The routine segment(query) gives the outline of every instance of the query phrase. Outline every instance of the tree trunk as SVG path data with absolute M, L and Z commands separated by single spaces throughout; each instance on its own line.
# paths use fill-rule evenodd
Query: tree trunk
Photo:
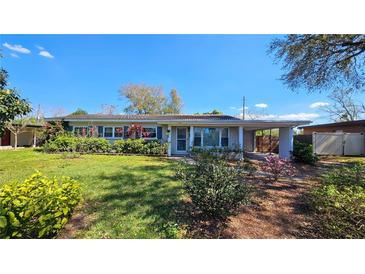
M 14 149 L 17 149 L 18 140 L 18 136 L 17 135 L 19 134 L 15 133 L 14 134 Z

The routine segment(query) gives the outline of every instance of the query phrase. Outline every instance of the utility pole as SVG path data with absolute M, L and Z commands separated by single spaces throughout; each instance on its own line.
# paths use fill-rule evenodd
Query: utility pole
M 242 120 L 245 120 L 245 107 L 246 99 L 244 95 L 242 99 L 243 99 L 243 103 L 242 101 L 243 105 L 242 116 Z

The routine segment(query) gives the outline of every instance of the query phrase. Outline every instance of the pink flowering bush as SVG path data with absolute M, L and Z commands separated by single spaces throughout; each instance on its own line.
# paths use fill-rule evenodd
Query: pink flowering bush
M 265 162 L 260 163 L 261 170 L 270 174 L 270 180 L 274 182 L 277 182 L 280 177 L 285 176 L 293 176 L 295 172 L 295 169 L 293 165 L 287 160 L 286 159 L 274 156 L 268 156 L 265 158 Z

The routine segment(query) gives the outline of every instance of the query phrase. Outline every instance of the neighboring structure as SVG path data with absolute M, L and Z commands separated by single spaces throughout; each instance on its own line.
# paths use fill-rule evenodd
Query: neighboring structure
M 63 117 L 51 118 L 47 118 L 46 121 L 62 120 L 65 124 L 65 129 L 80 135 L 93 135 L 110 140 L 123 139 L 129 138 L 128 133 L 130 128 L 138 126 L 142 127 L 142 131 L 141 136 L 136 136 L 149 140 L 158 139 L 169 144 L 168 151 L 168 155 L 186 155 L 191 147 L 199 147 L 210 148 L 215 147 L 244 149 L 247 151 L 255 151 L 255 131 L 275 128 L 279 128 L 279 156 L 289 158 L 293 148 L 293 127 L 310 123 L 310 121 L 283 121 L 243 120 L 232 116 L 224 115 L 110 115 L 90 114 L 88 115 L 71 115 Z
M 358 120 L 356 121 L 341 122 L 324 124 L 299 127 L 299 129 L 303 129 L 303 134 L 306 135 L 310 135 L 314 132 L 334 132 L 355 133 L 364 133 L 365 131 L 365 120 Z
M 28 147 L 35 146 L 36 144 L 36 131 L 43 127 L 40 125 L 27 125 L 23 132 L 18 134 L 18 147 Z M 0 139 L 0 150 L 1 148 L 2 147 L 14 147 L 15 140 L 14 139 L 14 134 L 12 133 L 7 129 L 5 129 L 5 131 L 3 135 Z

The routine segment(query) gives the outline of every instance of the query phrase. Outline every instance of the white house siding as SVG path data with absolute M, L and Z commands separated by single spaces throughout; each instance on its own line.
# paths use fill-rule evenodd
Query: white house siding
M 244 143 L 245 151 L 253 152 L 255 149 L 255 131 L 253 130 L 245 130 L 244 133 Z

